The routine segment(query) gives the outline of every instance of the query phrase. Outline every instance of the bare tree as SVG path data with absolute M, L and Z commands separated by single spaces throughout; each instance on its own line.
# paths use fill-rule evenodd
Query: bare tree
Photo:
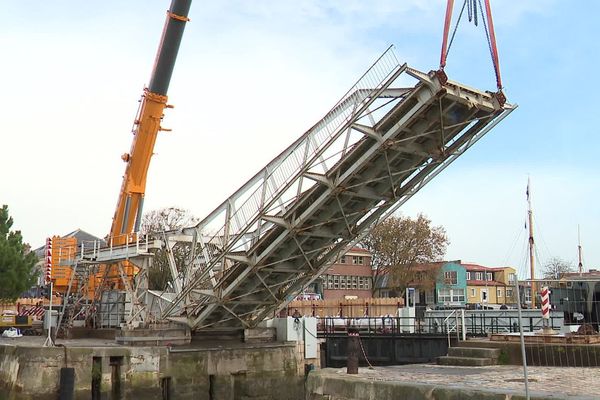
M 170 207 L 149 211 L 143 215 L 141 229 L 144 234 L 152 233 L 156 233 L 196 225 L 199 219 L 195 217 L 187 210 L 175 207 Z
M 544 277 L 547 278 L 561 279 L 566 273 L 573 272 L 575 271 L 573 264 L 561 259 L 557 257 L 553 257 L 544 265 L 543 270 Z
M 443 226 L 431 226 L 431 220 L 420 213 L 414 220 L 409 217 L 397 216 L 392 216 L 375 226 L 362 242 L 362 246 L 371 252 L 373 273 L 372 280 L 372 289 L 373 295 L 382 284 L 384 275 L 389 275 L 388 286 L 398 291 L 402 297 L 405 290 L 409 284 L 417 284 L 421 287 L 428 288 L 434 286 L 439 273 L 439 268 L 418 268 L 420 264 L 429 263 L 440 260 L 445 254 L 449 241 Z
M 192 216 L 189 211 L 175 207 L 171 207 L 150 211 L 143 216 L 141 229 L 144 234 L 156 234 L 159 238 L 162 232 L 195 225 L 198 221 L 197 217 Z M 169 268 L 167 255 L 164 248 L 156 251 L 152 264 L 148 271 L 149 289 L 160 290 L 165 290 L 172 278 L 170 268 Z M 188 257 L 189 249 L 184 245 L 177 245 L 173 250 L 173 255 L 175 258 L 177 265 L 182 265 Z

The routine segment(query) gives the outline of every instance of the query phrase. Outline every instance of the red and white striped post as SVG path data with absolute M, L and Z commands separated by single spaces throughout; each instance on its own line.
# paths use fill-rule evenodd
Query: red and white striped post
M 549 323 L 550 319 L 550 312 L 551 308 L 550 299 L 550 291 L 548 286 L 543 286 L 541 290 L 541 305 L 543 328 L 543 334 L 555 334 L 556 332 L 552 330 L 552 328 Z
M 44 283 L 47 284 L 51 283 L 52 271 L 52 237 L 51 239 L 50 237 L 46 239 L 45 256 L 45 276 Z
M 549 290 L 547 286 L 543 286 L 545 287 L 542 287 L 541 296 L 541 304 L 542 316 L 546 322 L 549 320 L 550 309 L 550 305 Z

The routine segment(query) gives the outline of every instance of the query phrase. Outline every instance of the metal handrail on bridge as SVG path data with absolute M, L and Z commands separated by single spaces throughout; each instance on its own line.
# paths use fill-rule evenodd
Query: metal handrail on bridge
M 114 238 L 110 237 L 106 246 L 106 241 L 100 240 L 81 242 L 78 259 L 81 261 L 103 261 L 112 259 L 112 257 L 119 258 L 128 257 L 148 253 L 151 247 L 151 243 L 149 235 L 131 234 L 125 234 L 126 239 L 124 244 L 120 245 L 114 246 Z

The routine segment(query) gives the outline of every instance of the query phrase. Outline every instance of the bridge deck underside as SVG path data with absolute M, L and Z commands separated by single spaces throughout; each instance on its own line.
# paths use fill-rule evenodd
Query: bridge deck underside
M 263 215 L 263 234 L 246 251 L 223 255 L 230 261 L 213 288 L 213 295 L 188 295 L 187 314 L 188 323 L 195 329 L 252 327 L 273 313 L 327 269 L 328 265 L 359 238 L 378 220 L 407 200 L 430 179 L 469 147 L 511 106 L 500 106 L 492 94 L 475 91 L 451 82 L 442 84 L 434 74 L 427 75 L 411 70 L 420 83 L 395 100 L 378 121 L 371 118 L 373 114 L 368 112 L 355 116 L 349 129 L 361 135 L 326 172 L 307 172 L 303 177 L 317 183 L 299 195 L 284 213 L 276 215 Z

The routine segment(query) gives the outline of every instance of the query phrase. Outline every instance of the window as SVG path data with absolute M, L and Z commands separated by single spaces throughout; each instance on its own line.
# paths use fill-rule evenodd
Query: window
M 466 272 L 466 280 L 471 280 L 471 274 L 470 272 Z
M 346 256 L 342 256 L 340 259 L 339 263 L 342 264 L 346 264 Z
M 445 271 L 444 274 L 444 283 L 447 284 L 451 284 L 456 285 L 457 283 L 457 271 Z
M 438 290 L 438 303 L 454 303 L 465 302 L 465 293 L 464 289 L 455 289 L 443 288 Z
M 503 290 L 501 288 L 497 288 L 497 298 L 502 298 L 503 296 Z
M 508 298 L 512 298 L 513 294 L 513 289 L 509 288 L 507 288 L 506 291 L 506 297 Z
M 434 292 L 431 290 L 426 292 L 425 297 L 426 304 L 433 304 L 435 301 L 434 296 Z
M 470 297 L 475 297 L 476 295 L 476 290 L 475 288 L 471 288 L 471 292 Z
M 508 279 L 509 283 L 510 283 L 514 284 L 515 282 L 515 273 L 509 273 L 508 275 Z
M 489 272 L 487 272 L 486 275 L 486 280 L 491 281 L 493 280 L 493 273 Z
M 464 289 L 453 289 L 452 291 L 451 289 L 452 298 L 452 302 L 464 302 L 465 300 L 465 298 Z
M 483 280 L 483 273 L 481 272 L 476 272 L 475 274 L 476 278 L 474 279 L 479 280 Z
M 450 302 L 451 300 L 451 290 L 446 288 L 443 288 L 438 290 L 438 301 L 439 303 L 443 303 Z
M 371 279 L 369 278 L 365 278 L 365 289 L 371 289 Z
M 358 287 L 358 277 L 356 276 L 352 276 L 352 289 L 357 289 Z
M 346 283 L 346 276 L 341 276 L 340 279 L 340 289 L 345 289 L 347 288 Z
M 363 256 L 353 256 L 352 258 L 352 262 L 353 264 L 357 264 L 362 265 L 364 260 L 363 261 Z

